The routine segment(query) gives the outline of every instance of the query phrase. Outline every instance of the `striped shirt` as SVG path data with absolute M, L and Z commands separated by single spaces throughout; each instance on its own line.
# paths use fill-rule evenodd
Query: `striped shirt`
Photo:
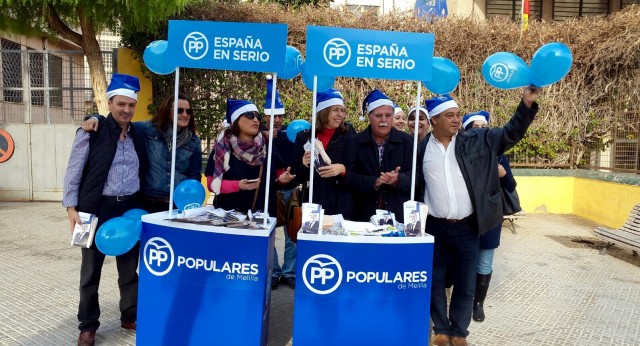
M 107 196 L 130 195 L 136 193 L 140 188 L 140 180 L 138 175 L 139 167 L 139 163 L 138 158 L 132 138 L 127 132 L 124 140 L 118 140 L 116 152 L 108 173 L 108 176 L 102 194 Z M 72 147 L 71 153 L 64 180 L 64 188 L 62 204 L 65 207 L 75 207 L 78 202 L 78 193 L 85 165 L 88 159 L 90 133 L 80 130 L 76 134 Z

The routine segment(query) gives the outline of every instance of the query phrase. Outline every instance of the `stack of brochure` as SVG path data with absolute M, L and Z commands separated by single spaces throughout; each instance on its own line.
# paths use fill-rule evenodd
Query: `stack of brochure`
M 76 223 L 72 234 L 71 243 L 72 246 L 75 246 L 87 248 L 91 247 L 94 237 L 98 220 L 97 216 L 93 214 L 82 212 L 78 212 L 81 223 Z

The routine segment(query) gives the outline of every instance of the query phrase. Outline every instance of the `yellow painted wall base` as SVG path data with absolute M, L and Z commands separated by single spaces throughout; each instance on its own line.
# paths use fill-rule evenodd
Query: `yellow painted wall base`
M 636 186 L 591 179 L 572 177 L 558 177 L 516 176 L 517 184 L 517 190 L 523 210 L 527 213 L 546 213 L 573 214 L 593 221 L 611 228 L 620 228 L 626 220 L 632 207 L 640 202 L 640 186 Z

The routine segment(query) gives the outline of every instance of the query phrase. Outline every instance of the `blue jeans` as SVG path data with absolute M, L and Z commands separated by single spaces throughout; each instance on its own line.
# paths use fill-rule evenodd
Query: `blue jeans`
M 427 232 L 435 237 L 433 260 L 433 271 L 431 305 L 431 315 L 434 333 L 462 337 L 469 336 L 468 327 L 471 320 L 473 301 L 475 290 L 476 269 L 479 246 L 479 240 L 478 233 L 469 221 L 455 223 L 451 223 L 429 216 L 426 228 Z M 449 310 L 447 315 L 447 299 L 445 290 L 447 273 L 454 283 Z
M 476 270 L 478 274 L 487 275 L 492 273 L 492 264 L 495 251 L 495 247 L 494 249 L 480 249 L 478 256 L 478 262 Z
M 285 276 L 284 277 L 296 277 L 296 259 L 297 253 L 296 244 L 293 243 L 288 235 L 286 225 L 283 226 L 285 238 L 285 243 L 284 262 L 282 266 L 280 266 L 277 251 L 274 247 L 273 267 L 273 271 L 272 275 L 275 277 Z M 293 189 L 289 190 L 285 190 L 276 192 L 278 193 L 282 193 L 285 201 L 285 205 L 288 205 Z

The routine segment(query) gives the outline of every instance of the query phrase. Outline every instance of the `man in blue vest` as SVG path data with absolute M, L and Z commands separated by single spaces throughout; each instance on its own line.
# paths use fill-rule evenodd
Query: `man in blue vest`
M 78 211 L 94 214 L 98 217 L 98 227 L 108 220 L 120 216 L 128 210 L 139 207 L 138 193 L 141 179 L 147 166 L 146 146 L 142 135 L 137 136 L 131 123 L 137 102 L 137 93 L 140 89 L 138 77 L 120 74 L 114 74 L 107 90 L 108 104 L 110 112 L 106 118 L 102 119 L 96 132 L 77 131 L 73 144 L 64 182 L 63 205 L 67 210 L 72 233 L 76 223 L 80 223 Z M 98 289 L 105 255 L 98 250 L 95 243 L 89 248 L 82 248 L 82 259 L 80 275 L 80 299 L 78 313 L 80 335 L 78 339 L 78 345 L 94 345 L 96 331 L 99 326 L 100 309 L 98 299 Z M 116 257 L 120 295 L 121 328 L 136 330 L 138 277 L 137 270 L 139 251 L 139 243 L 126 253 Z

